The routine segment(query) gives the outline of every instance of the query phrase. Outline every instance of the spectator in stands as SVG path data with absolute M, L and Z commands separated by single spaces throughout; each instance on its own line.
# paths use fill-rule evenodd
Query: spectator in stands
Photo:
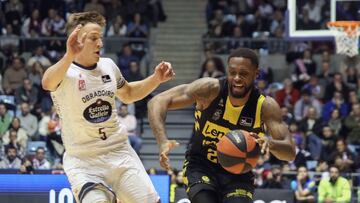
M 316 118 L 318 118 L 318 115 L 321 115 L 322 109 L 322 105 L 319 100 L 318 100 L 312 96 L 311 92 L 305 89 L 306 90 L 302 90 L 300 99 L 295 103 L 294 112 L 295 119 L 296 121 L 300 121 L 305 117 L 307 113 L 309 108 L 313 107 L 316 111 Z
M 21 105 L 20 110 L 21 108 L 21 114 L 17 117 L 19 117 L 21 123 L 21 127 L 26 131 L 28 135 L 31 139 L 35 140 L 37 139 L 38 123 L 36 116 L 35 116 L 31 113 L 30 112 L 30 107 L 28 103 L 26 102 L 22 102 Z
M 276 34 L 277 29 L 281 28 L 282 29 L 285 25 L 283 19 L 284 19 L 283 14 L 284 13 L 280 10 L 276 10 L 274 14 L 273 13 L 273 17 L 270 25 L 270 34 L 271 32 L 272 36 L 276 36 L 277 32 Z
M 36 61 L 33 65 L 29 67 L 28 77 L 31 82 L 32 80 L 32 84 L 38 88 L 42 87 L 41 86 L 41 80 L 44 72 L 44 68 L 42 64 L 38 61 Z
M 22 22 L 22 20 L 21 19 L 23 15 L 24 7 L 21 1 L 19 0 L 11 0 L 7 2 L 5 6 L 5 19 L 6 23 L 11 24 L 12 28 L 13 28 L 14 34 L 20 36 L 21 32 L 20 33 Z
M 160 22 L 164 22 L 166 20 L 167 16 L 165 14 L 162 3 L 162 0 L 150 0 L 148 4 L 148 6 L 150 9 L 150 17 L 152 24 L 153 27 L 157 27 L 157 24 L 160 20 Z
M 105 8 L 102 4 L 97 1 L 99 0 L 90 0 L 90 2 L 86 3 L 84 8 L 83 10 L 84 12 L 91 11 L 95 11 L 99 13 L 104 16 L 105 16 Z
M 262 187 L 265 188 L 278 189 L 282 189 L 289 188 L 290 184 L 289 180 L 285 177 L 283 177 L 281 169 L 281 167 L 276 165 L 273 165 L 271 169 L 272 170 L 268 172 L 266 176 L 266 179 Z
M 211 58 L 210 59 L 206 59 L 202 66 L 201 72 L 200 74 L 200 78 L 207 77 L 218 78 L 224 76 L 224 68 L 223 64 L 216 64 L 216 61 Z
M 128 134 L 128 137 L 131 145 L 138 155 L 140 152 L 140 150 L 142 146 L 142 140 L 139 136 L 136 131 L 137 127 L 137 120 L 135 116 L 130 114 L 129 114 L 126 103 L 125 105 L 124 103 L 121 107 L 120 105 L 119 114 L 119 122 L 126 126 Z
M 314 0 L 310 0 L 303 6 L 302 10 L 307 12 L 308 14 L 309 20 L 313 22 L 318 26 L 320 26 L 320 22 L 322 18 L 321 17 L 321 12 L 323 5 L 321 2 Z
M 21 165 L 21 161 L 18 157 L 17 150 L 15 147 L 11 146 L 9 146 L 9 147 L 5 149 L 6 153 L 6 157 L 3 158 L 1 162 L 0 160 L 0 169 L 19 169 Z
M 9 113 L 8 111 L 5 103 L 0 102 L 0 137 L 2 138 L 5 133 L 8 129 L 12 121 L 12 117 Z
M 13 28 L 11 24 L 7 24 L 6 27 L 5 32 L 2 32 L 2 37 L 0 40 L 0 44 L 2 52 L 5 52 L 5 56 L 6 55 L 9 53 L 11 53 L 18 50 L 19 48 L 20 41 L 19 36 L 13 33 Z
M 271 168 L 271 164 L 269 162 L 269 153 L 264 153 L 266 154 L 261 154 L 259 158 L 256 166 L 254 169 L 255 180 L 255 184 L 257 187 L 261 187 L 263 185 L 265 177 L 264 176 L 265 173 L 268 173 Z
M 21 141 L 25 141 L 23 140 L 18 139 L 17 131 L 13 129 L 10 129 L 9 132 L 8 139 L 10 140 L 6 141 L 3 141 L 4 146 L 5 144 L 5 149 L 11 147 L 13 147 L 17 149 L 17 153 L 20 158 L 22 158 L 26 155 L 27 137 L 26 138 L 25 143 Z
M 330 84 L 332 82 L 333 76 L 333 72 L 331 71 L 330 62 L 326 60 L 325 61 L 323 60 L 321 64 L 321 71 L 319 75 L 318 74 L 319 83 L 324 91 L 325 91 L 326 86 Z
M 31 16 L 27 18 L 26 18 L 22 26 L 22 35 L 26 37 L 27 38 L 35 38 L 40 36 L 41 32 L 41 24 L 40 13 L 38 9 L 34 9 L 33 11 L 32 9 Z
M 24 63 L 24 59 L 18 57 L 14 57 L 11 64 L 5 71 L 3 79 L 3 88 L 5 92 L 5 94 L 13 94 L 15 90 L 21 86 L 23 82 L 23 79 L 27 78 L 27 73 L 25 69 Z
M 314 181 L 315 181 L 317 186 L 318 186 L 321 180 L 324 179 L 329 178 L 330 174 L 329 173 L 329 167 L 328 163 L 324 160 L 319 160 L 317 163 L 317 167 L 316 165 L 315 172 L 318 174 L 316 175 L 314 175 Z M 319 173 L 321 175 L 318 175 Z
M 355 144 L 359 145 L 360 143 L 360 104 L 358 103 L 359 104 L 355 104 L 352 106 L 352 110 L 347 118 L 345 118 L 344 124 L 345 126 L 349 131 L 347 138 L 349 144 Z
M 310 78 L 309 82 L 303 85 L 302 89 L 307 89 L 311 92 L 314 97 L 320 100 L 323 98 L 324 90 L 320 84 L 319 85 L 319 81 L 316 75 L 311 75 Z
M 333 78 L 333 82 L 329 84 L 326 86 L 324 98 L 325 102 L 329 101 L 334 98 L 334 94 L 337 92 L 341 92 L 343 98 L 347 99 L 348 97 L 349 88 L 348 87 L 343 81 L 343 79 L 341 73 L 337 72 L 338 73 L 334 73 Z
M 356 68 L 352 66 L 351 66 L 347 68 L 345 73 L 344 78 L 345 80 L 344 81 L 347 86 L 352 89 L 354 89 L 356 86 L 357 81 L 358 73 Z
M 53 20 L 54 22 L 56 14 L 57 11 L 53 8 L 52 8 L 48 10 L 48 16 L 42 21 L 41 26 L 41 33 L 43 36 L 47 36 L 48 37 L 52 35 L 52 29 L 51 24 Z
M 325 161 L 330 162 L 332 157 L 330 156 L 333 152 L 335 148 L 336 144 L 336 140 L 338 139 L 338 136 L 334 134 L 334 131 L 327 125 L 325 125 L 322 127 L 321 140 L 322 138 L 321 143 L 322 143 L 321 147 L 321 151 L 320 160 L 324 160 Z
M 20 167 L 19 173 L 22 174 L 32 174 L 34 173 L 34 169 L 31 161 L 29 158 L 25 157 L 22 161 L 22 163 Z
M 47 68 L 52 65 L 51 64 L 50 60 L 44 55 L 44 48 L 42 46 L 38 46 L 35 50 L 34 55 L 28 60 L 27 65 L 29 67 L 34 66 L 32 65 L 36 62 L 40 62 L 43 67 Z
M 311 50 L 308 49 L 304 51 L 303 56 L 304 57 L 295 60 L 295 68 L 294 72 L 292 76 L 292 79 L 294 83 L 295 87 L 299 89 L 310 80 L 310 76 L 316 74 L 316 63 L 313 59 Z
M 351 197 L 351 189 L 349 181 L 345 178 L 340 176 L 340 172 L 338 167 L 336 166 L 331 166 L 330 169 L 330 178 L 326 178 L 321 180 L 319 185 L 318 188 L 318 202 L 321 203 L 350 203 Z
M 288 107 L 292 109 L 297 101 L 300 99 L 300 92 L 292 86 L 294 85 L 290 79 L 285 79 L 283 83 L 284 84 L 284 88 L 280 90 L 276 93 L 276 100 L 280 106 L 280 107 L 284 107 L 284 106 Z
M 107 32 L 107 37 L 122 37 L 126 36 L 127 32 L 127 27 L 121 15 L 117 15 L 113 20 Z
M 8 144 L 11 143 L 12 139 L 11 136 L 11 132 L 14 131 L 16 132 L 16 138 L 17 142 L 21 145 L 23 149 L 27 149 L 28 138 L 29 138 L 26 132 L 21 126 L 19 118 L 15 117 L 12 121 L 10 127 L 9 125 L 9 130 L 7 130 L 2 139 L 4 144 Z
M 51 111 L 47 112 L 41 112 L 39 124 L 39 132 L 40 140 L 45 141 L 46 141 L 46 137 L 49 133 L 49 123 L 52 119 L 52 121 L 56 121 L 57 119 L 57 115 L 55 106 L 52 106 Z M 59 129 L 53 129 L 56 131 L 60 130 L 60 125 L 57 125 L 54 127 Z
M 341 138 L 339 138 L 336 142 L 336 149 L 331 155 L 331 159 L 333 162 L 335 166 L 337 166 L 340 171 L 340 172 L 345 173 L 351 172 L 354 166 L 355 156 L 349 149 L 345 140 Z
M 348 99 L 349 103 L 348 101 L 349 113 L 352 109 L 352 106 L 356 104 L 360 103 L 360 98 L 357 97 L 357 94 L 355 89 L 349 91 L 349 97 Z M 360 76 L 359 77 L 360 79 Z
M 33 85 L 31 80 L 29 78 L 25 78 L 23 81 L 23 85 L 16 90 L 15 93 L 15 102 L 18 104 L 24 103 L 25 102 L 29 104 L 31 110 L 34 106 L 38 101 L 38 93 L 39 91 L 37 87 Z
M 307 168 L 304 166 L 300 166 L 297 171 L 296 181 L 295 179 L 291 183 L 291 188 L 295 193 L 295 197 L 297 202 L 304 202 L 302 203 L 309 202 L 315 202 L 315 195 L 316 185 L 314 181 L 309 177 Z
M 333 98 L 324 104 L 322 112 L 322 119 L 326 122 L 328 122 L 331 117 L 331 114 L 334 109 L 338 109 L 340 114 L 341 119 L 342 118 L 345 118 L 348 114 L 348 110 L 349 108 L 343 97 L 342 93 L 340 91 L 336 91 L 333 95 Z
M 116 16 L 121 16 L 122 20 L 123 20 L 124 17 L 127 16 L 127 11 L 123 2 L 124 1 L 114 0 L 110 0 L 110 2 L 106 5 L 105 9 L 106 11 L 106 21 L 113 24 L 113 21 L 118 17 Z
M 61 127 L 58 115 L 56 113 L 56 116 L 52 118 L 51 119 L 48 123 L 48 134 L 44 137 L 46 142 L 47 148 L 49 150 L 51 157 L 55 158 L 55 160 L 59 160 L 60 157 L 62 157 L 65 149 L 64 150 L 63 142 L 61 136 Z
M 34 169 L 50 169 L 51 167 L 50 163 L 45 157 L 45 149 L 42 147 L 38 147 L 36 150 L 35 158 L 33 160 L 33 165 Z
M 138 81 L 143 79 L 144 78 L 140 71 L 140 67 L 138 62 L 137 61 L 133 61 L 131 62 L 130 63 L 130 67 L 129 71 L 125 72 L 124 75 L 124 76 L 128 82 Z
M 55 14 L 54 19 L 53 18 L 50 22 L 51 36 L 64 36 L 65 34 L 65 27 L 66 23 L 65 21 L 57 10 L 55 10 Z
M 65 48 L 65 41 L 62 40 L 57 37 L 59 37 L 61 36 L 55 33 L 52 36 L 52 37 L 56 37 L 48 41 L 47 47 L 46 45 L 48 58 L 50 61 L 50 63 L 55 63 L 63 56 Z
M 300 149 L 305 149 L 305 138 L 306 138 L 303 133 L 299 130 L 298 124 L 294 121 L 292 121 L 289 125 L 289 130 L 295 142 L 295 143 L 299 148 Z
M 227 47 L 227 48 L 229 51 L 230 52 L 240 47 L 244 47 L 245 46 L 245 42 L 241 39 L 243 36 L 243 34 L 240 26 L 235 26 L 233 29 L 232 35 L 228 42 Z
M 336 108 L 331 111 L 331 116 L 328 122 L 327 123 L 327 124 L 333 131 L 335 135 L 339 135 L 340 131 L 342 128 L 342 120 L 340 116 L 340 112 L 338 108 L 337 110 Z
M 133 19 L 128 25 L 128 29 L 127 36 L 131 37 L 140 38 L 147 38 L 149 33 L 148 28 L 145 23 L 142 22 L 142 19 L 140 13 L 135 13 Z
M 118 58 L 118 65 L 121 71 L 121 72 L 125 72 L 129 70 L 130 66 L 130 62 L 135 61 L 139 62 L 140 60 L 137 56 L 133 54 L 133 51 L 130 45 L 128 44 L 124 44 L 121 54 Z
M 147 38 L 149 35 L 149 30 L 148 26 L 144 23 L 141 17 L 140 13 L 135 13 L 132 22 L 131 20 L 127 27 L 127 35 L 128 37 L 137 38 Z M 130 42 L 131 46 L 134 51 L 134 53 L 140 57 L 141 57 L 144 55 L 145 51 L 145 47 L 144 42 L 140 42 L 135 40 Z

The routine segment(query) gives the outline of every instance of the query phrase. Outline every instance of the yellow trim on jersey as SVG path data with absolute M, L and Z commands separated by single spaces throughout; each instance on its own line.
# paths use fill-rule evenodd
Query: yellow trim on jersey
M 265 99 L 265 96 L 261 95 L 260 96 L 257 101 L 256 114 L 255 119 L 254 128 L 260 128 L 261 126 L 260 127 L 261 123 L 261 113 L 262 105 Z
M 200 130 L 200 124 L 198 120 L 200 120 L 201 116 L 201 114 L 202 112 L 198 110 L 195 110 L 194 117 L 195 115 L 195 129 L 196 131 Z
M 223 119 L 229 121 L 231 124 L 236 125 L 237 123 L 242 110 L 245 105 L 239 107 L 235 107 L 231 104 L 230 99 L 231 98 L 227 97 L 226 102 L 225 111 L 223 117 Z

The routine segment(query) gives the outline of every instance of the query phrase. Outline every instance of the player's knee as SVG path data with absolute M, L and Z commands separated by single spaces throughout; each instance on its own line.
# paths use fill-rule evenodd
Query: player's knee
M 108 203 L 112 202 L 109 200 L 111 199 L 108 194 L 104 191 L 96 189 L 89 191 L 84 197 L 82 201 L 82 203 Z

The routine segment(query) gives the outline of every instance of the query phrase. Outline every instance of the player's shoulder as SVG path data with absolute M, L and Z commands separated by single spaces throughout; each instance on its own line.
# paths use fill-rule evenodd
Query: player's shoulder
M 214 98 L 219 94 L 220 88 L 220 84 L 218 79 L 208 77 L 210 78 L 201 78 L 196 80 L 191 83 L 189 87 L 189 91 L 196 99 L 197 100 L 202 100 L 204 99 L 208 101 L 213 99 Z
M 220 86 L 220 84 L 219 79 L 209 77 L 205 77 L 196 80 L 192 82 L 192 85 L 200 89 L 205 88 L 205 89 L 209 89 L 213 90 L 219 88 Z
M 280 115 L 281 117 L 281 110 L 279 105 L 275 99 L 270 96 L 265 96 L 265 98 L 262 104 L 261 112 L 262 112 L 263 117 L 278 117 Z

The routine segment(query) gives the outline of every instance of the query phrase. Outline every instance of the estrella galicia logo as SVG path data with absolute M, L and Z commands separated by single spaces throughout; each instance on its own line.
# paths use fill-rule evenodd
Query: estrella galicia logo
M 109 102 L 98 99 L 97 101 L 86 108 L 83 113 L 84 118 L 88 121 L 92 123 L 100 123 L 105 121 L 109 119 L 112 113 L 112 108 L 110 103 Z

